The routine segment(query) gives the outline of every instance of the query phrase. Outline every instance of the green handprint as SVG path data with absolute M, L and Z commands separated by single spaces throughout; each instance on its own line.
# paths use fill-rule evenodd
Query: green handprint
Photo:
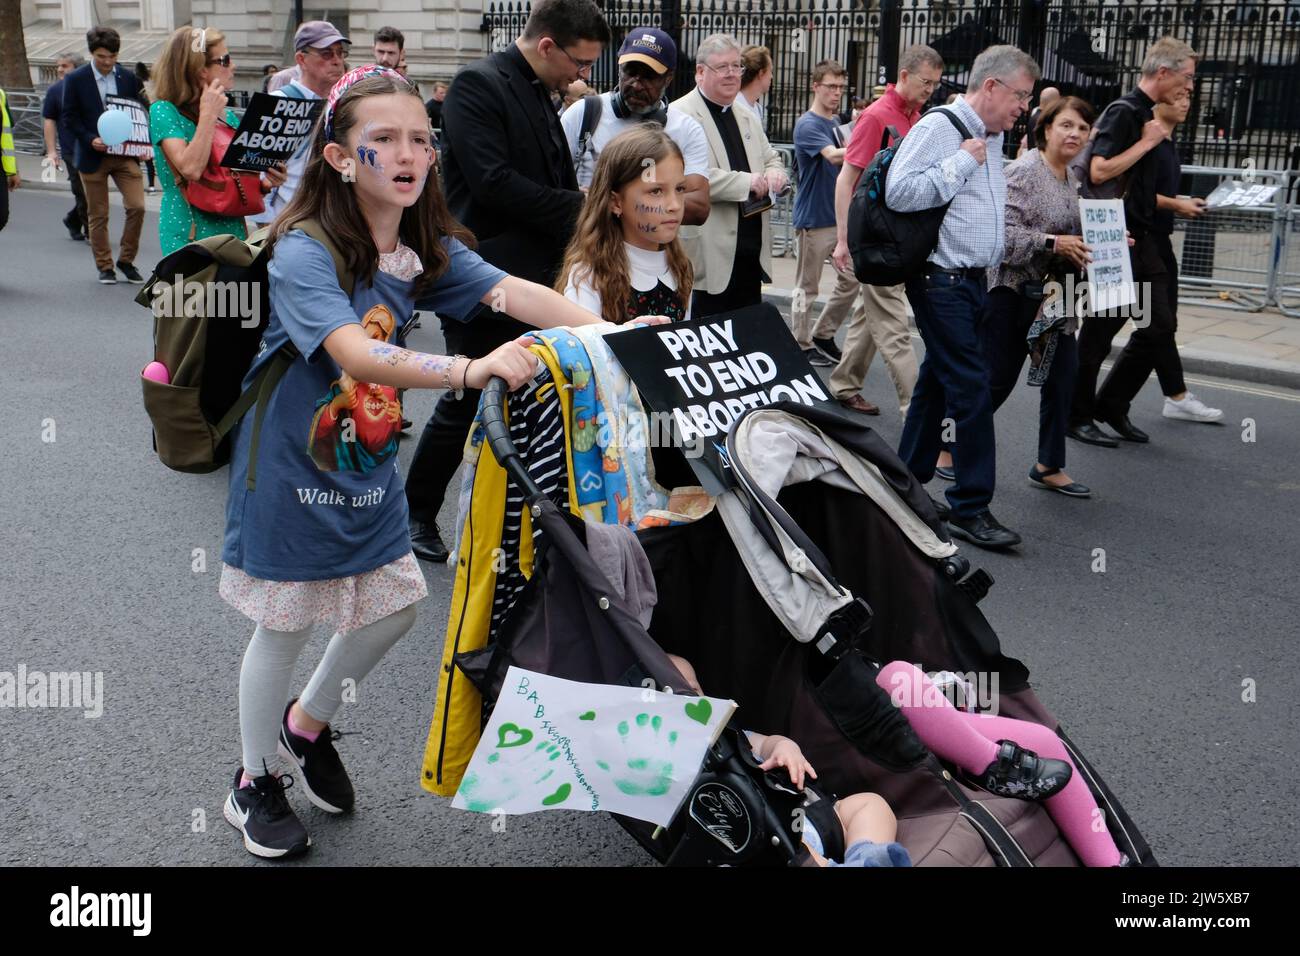
M 673 783 L 673 765 L 669 758 L 678 738 L 677 731 L 671 731 L 665 736 L 661 736 L 662 718 L 643 713 L 634 718 L 635 729 L 626 721 L 621 721 L 617 728 L 623 753 L 615 760 L 619 765 L 617 772 L 611 769 L 610 762 L 598 759 L 597 766 L 613 775 L 613 783 L 622 793 L 633 796 L 659 796 L 668 792 Z
M 482 813 L 493 812 L 526 791 L 536 792 L 539 805 L 549 807 L 561 805 L 572 793 L 572 784 L 565 782 L 552 791 L 544 785 L 556 772 L 554 762 L 562 756 L 562 750 L 556 745 L 541 739 L 535 746 L 526 746 L 534 737 L 533 732 L 510 724 L 499 729 L 497 747 L 485 761 L 493 768 L 490 777 L 471 770 L 463 779 L 458 791 L 469 810 Z

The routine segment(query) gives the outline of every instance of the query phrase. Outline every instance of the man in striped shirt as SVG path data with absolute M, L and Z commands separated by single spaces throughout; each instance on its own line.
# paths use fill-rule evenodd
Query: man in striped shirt
M 904 213 L 950 204 L 923 277 L 908 282 L 905 289 L 926 349 L 898 451 L 920 482 L 931 480 L 942 441 L 949 442 L 956 479 L 947 492 L 951 533 L 981 547 L 999 549 L 1019 545 L 1020 536 L 998 523 L 989 509 L 995 486 L 995 437 L 988 375 L 979 340 L 978 321 L 986 295 L 986 269 L 998 265 L 1003 258 L 1006 187 L 1002 169 L 1004 138 L 1023 112 L 1042 73 L 1032 58 L 1012 45 L 1000 45 L 981 52 L 972 65 L 967 92 L 949 108 L 971 133 L 966 139 L 948 118 L 932 111 L 922 117 L 903 140 L 887 177 L 886 197 L 889 208 Z

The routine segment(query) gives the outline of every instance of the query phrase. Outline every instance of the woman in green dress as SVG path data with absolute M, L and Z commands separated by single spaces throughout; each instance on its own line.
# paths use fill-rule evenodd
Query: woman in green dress
M 232 85 L 235 70 L 222 33 L 214 28 L 203 29 L 186 26 L 175 30 L 156 66 L 156 98 L 150 109 L 150 129 L 156 164 L 163 189 L 159 227 L 161 251 L 164 256 L 197 239 L 223 234 L 248 237 L 243 218 L 218 216 L 190 206 L 178 183 L 178 177 L 189 182 L 199 179 L 209 162 L 216 123 L 224 123 L 235 129 L 239 121 L 226 104 L 226 92 Z M 263 194 L 285 180 L 282 169 L 272 169 L 259 177 Z

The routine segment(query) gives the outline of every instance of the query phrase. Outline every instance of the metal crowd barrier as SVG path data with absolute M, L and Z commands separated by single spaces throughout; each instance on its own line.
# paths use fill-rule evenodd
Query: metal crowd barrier
M 44 91 L 20 90 L 6 90 L 6 103 L 10 116 L 16 152 L 43 156 L 45 152 L 44 142 L 42 108 Z
M 1293 317 L 1300 317 L 1300 197 L 1297 197 L 1298 202 L 1288 208 L 1283 226 L 1283 249 L 1278 261 L 1275 291 L 1277 305 L 1283 314 Z M 1300 186 L 1300 175 L 1293 175 L 1292 187 Z
M 1288 216 L 1294 211 L 1288 208 L 1290 172 L 1199 166 L 1183 166 L 1183 173 L 1192 177 L 1191 194 L 1206 197 L 1222 184 L 1230 181 L 1246 187 L 1276 187 L 1268 202 L 1209 209 L 1195 219 L 1176 217 L 1173 244 L 1179 264 L 1179 300 L 1185 303 L 1255 312 L 1279 301 L 1279 271 L 1286 258 Z
M 783 197 L 776 199 L 770 214 L 770 223 L 772 231 L 772 255 L 780 257 L 797 256 L 797 246 L 793 221 L 794 198 L 797 187 L 793 144 L 771 143 L 772 147 L 779 153 L 791 182 L 791 188 Z

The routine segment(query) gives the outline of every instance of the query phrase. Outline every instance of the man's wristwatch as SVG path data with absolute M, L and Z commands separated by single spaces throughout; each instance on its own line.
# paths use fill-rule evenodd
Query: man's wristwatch
M 1056 246 L 1057 236 L 1053 235 L 1046 235 L 1045 239 L 1044 248 L 1050 252 L 1055 252 Z

